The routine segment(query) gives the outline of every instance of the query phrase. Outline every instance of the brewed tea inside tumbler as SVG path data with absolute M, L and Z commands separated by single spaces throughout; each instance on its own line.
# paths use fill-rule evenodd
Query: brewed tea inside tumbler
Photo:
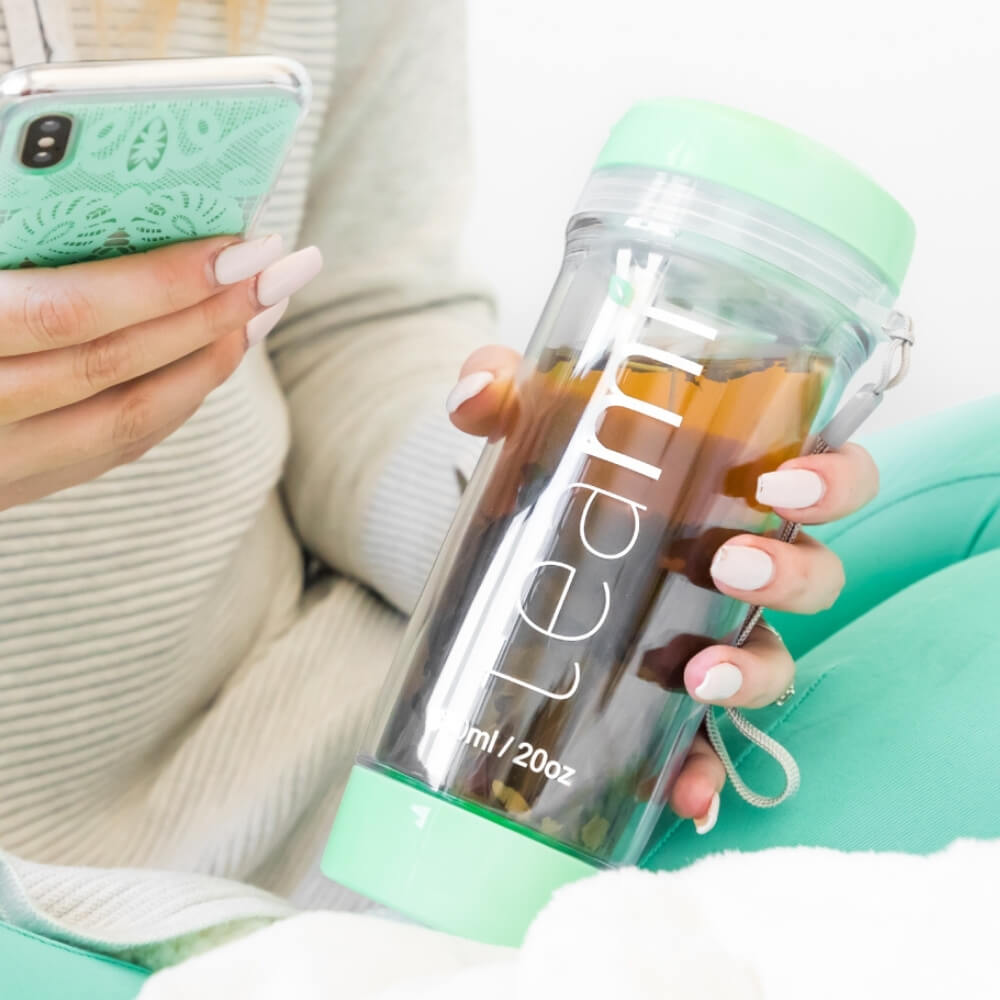
M 487 460 L 489 472 L 472 484 L 479 494 L 456 545 L 454 558 L 369 765 L 414 780 L 518 823 L 596 862 L 637 863 L 704 710 L 684 694 L 683 668 L 695 653 L 735 632 L 747 608 L 716 591 L 708 571 L 714 553 L 729 536 L 777 527 L 778 518 L 755 501 L 756 476 L 801 453 L 836 368 L 837 316 L 825 317 L 829 335 L 806 341 L 791 314 L 755 330 L 741 315 L 738 298 L 728 298 L 729 320 L 671 302 L 695 279 L 698 266 L 646 243 L 616 240 L 591 250 L 571 275 L 551 325 L 527 358 L 506 436 Z M 732 294 L 750 294 L 734 274 Z

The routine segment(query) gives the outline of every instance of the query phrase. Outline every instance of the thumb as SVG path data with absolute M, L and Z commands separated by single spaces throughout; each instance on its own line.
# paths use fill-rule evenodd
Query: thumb
M 502 436 L 516 416 L 517 402 L 515 379 L 521 359 L 519 354 L 511 348 L 498 345 L 489 345 L 476 350 L 464 363 L 458 381 L 447 398 L 446 404 L 453 424 L 466 433 L 493 438 Z

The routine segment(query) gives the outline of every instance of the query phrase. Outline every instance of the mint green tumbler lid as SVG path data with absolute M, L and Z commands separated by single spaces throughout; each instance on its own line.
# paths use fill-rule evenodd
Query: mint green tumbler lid
M 599 868 L 537 839 L 528 829 L 512 827 L 469 806 L 441 797 L 415 782 L 358 764 L 352 770 L 321 864 L 324 875 L 430 927 L 489 944 L 519 946 L 528 927 L 558 887 L 596 873 Z
M 831 234 L 868 259 L 884 277 L 894 293 L 898 293 L 911 258 L 915 239 L 915 223 L 902 206 L 858 167 L 829 148 L 781 124 L 731 107 L 697 99 L 669 98 L 644 101 L 634 105 L 614 127 L 594 167 L 641 166 L 700 178 L 728 186 L 788 211 Z

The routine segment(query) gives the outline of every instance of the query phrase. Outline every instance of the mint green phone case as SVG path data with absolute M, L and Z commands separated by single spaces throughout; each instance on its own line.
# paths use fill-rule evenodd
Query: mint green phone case
M 247 231 L 263 205 L 289 148 L 302 107 L 291 94 L 259 91 L 246 94 L 138 94 L 136 101 L 124 101 L 121 95 L 34 95 L 10 107 L 0 122 L 0 268 L 51 266 L 145 250 L 173 242 Z M 28 123 L 42 114 L 68 114 L 74 122 L 65 158 L 51 168 L 30 168 L 20 162 L 21 143 Z

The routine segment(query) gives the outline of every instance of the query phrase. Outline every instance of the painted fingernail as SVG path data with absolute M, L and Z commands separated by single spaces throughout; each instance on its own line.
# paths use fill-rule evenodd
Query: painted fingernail
M 699 818 L 695 818 L 693 821 L 697 834 L 702 835 L 706 834 L 714 828 L 717 822 L 720 806 L 720 797 L 718 793 L 714 793 L 708 809 L 705 815 Z
M 257 281 L 257 298 L 261 305 L 270 306 L 298 291 L 316 276 L 322 268 L 322 254 L 316 246 L 310 246 L 299 250 L 268 266 L 260 275 Z
M 447 397 L 446 404 L 448 413 L 454 413 L 457 409 L 480 393 L 495 380 L 495 375 L 488 371 L 479 371 L 466 376 L 459 380 Z
M 222 285 L 228 285 L 251 277 L 279 259 L 283 251 L 283 238 L 278 234 L 271 234 L 263 237 L 230 245 L 224 249 L 217 255 L 214 266 L 215 280 Z
M 826 493 L 826 485 L 822 477 L 809 469 L 787 469 L 763 474 L 757 478 L 756 501 L 772 507 L 800 509 L 814 506 Z
M 693 692 L 698 700 L 706 702 L 716 702 L 725 700 L 736 694 L 742 686 L 743 676 L 739 668 L 731 663 L 724 662 L 715 665 L 708 670 L 701 682 Z
M 289 304 L 290 299 L 286 298 L 253 317 L 246 325 L 246 337 L 248 347 L 252 347 L 261 342 L 274 328 L 282 317 Z
M 725 544 L 717 551 L 711 564 L 710 571 L 714 580 L 734 589 L 751 591 L 761 588 L 770 582 L 774 574 L 774 562 L 764 550 L 755 547 Z

